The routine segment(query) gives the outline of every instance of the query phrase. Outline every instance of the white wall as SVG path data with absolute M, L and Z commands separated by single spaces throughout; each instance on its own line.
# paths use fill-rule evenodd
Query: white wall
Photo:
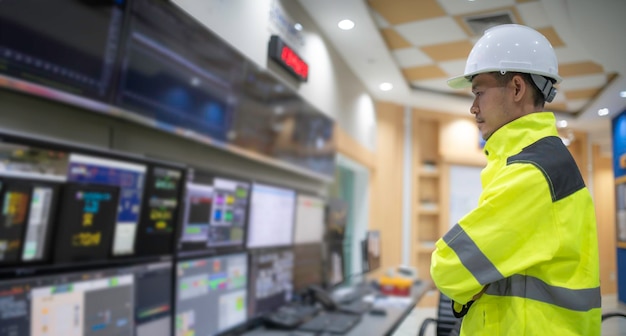
M 366 148 L 374 151 L 376 138 L 375 125 L 376 121 L 374 103 L 366 89 L 332 47 L 327 42 L 308 15 L 295 0 L 174 0 L 173 2 L 186 11 L 260 67 L 274 73 L 312 105 L 335 120 L 341 128 Z M 284 71 L 268 61 L 267 52 L 268 43 L 272 34 L 279 34 L 310 66 L 309 80 L 305 83 L 297 83 L 289 78 Z M 285 22 L 299 22 L 304 28 L 301 33 L 293 34 L 286 32 L 285 28 L 276 23 L 277 15 Z

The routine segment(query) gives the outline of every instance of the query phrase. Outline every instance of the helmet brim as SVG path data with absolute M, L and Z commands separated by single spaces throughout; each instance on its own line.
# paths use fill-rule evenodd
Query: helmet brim
M 452 88 L 455 89 L 461 89 L 465 88 L 470 87 L 472 83 L 469 79 L 471 77 L 463 75 L 451 78 L 447 80 L 447 85 Z

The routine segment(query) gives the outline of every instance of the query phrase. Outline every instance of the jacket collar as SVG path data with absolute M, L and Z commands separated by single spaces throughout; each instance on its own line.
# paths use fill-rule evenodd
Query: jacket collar
M 554 114 L 551 112 L 535 112 L 521 117 L 506 124 L 492 134 L 485 144 L 484 151 L 488 159 L 505 156 L 506 157 L 516 154 L 526 147 L 542 138 L 549 136 L 558 136 Z

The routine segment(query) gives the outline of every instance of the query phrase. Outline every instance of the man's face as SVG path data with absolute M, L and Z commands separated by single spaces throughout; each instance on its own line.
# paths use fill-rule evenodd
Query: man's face
M 494 132 L 507 123 L 515 118 L 509 113 L 507 113 L 507 92 L 508 88 L 499 84 L 495 77 L 500 75 L 496 74 L 483 73 L 472 77 L 472 91 L 475 97 L 469 112 L 474 115 L 483 139 L 487 140 Z

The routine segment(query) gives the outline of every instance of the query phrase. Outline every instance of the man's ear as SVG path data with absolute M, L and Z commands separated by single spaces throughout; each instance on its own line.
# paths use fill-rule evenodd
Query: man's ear
M 521 75 L 515 75 L 511 80 L 510 85 L 512 85 L 512 87 L 514 94 L 514 101 L 518 102 L 521 101 L 525 94 L 527 90 L 528 89 L 527 84 L 524 80 Z

